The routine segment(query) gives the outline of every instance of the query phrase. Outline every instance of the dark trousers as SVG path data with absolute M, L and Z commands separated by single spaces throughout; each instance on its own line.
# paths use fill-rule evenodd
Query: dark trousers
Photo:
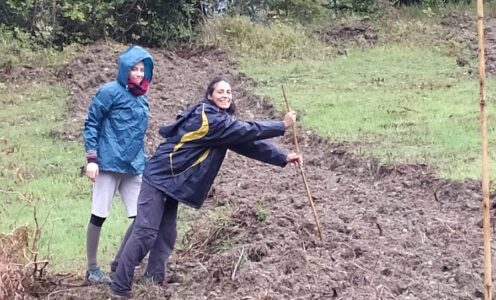
M 161 191 L 143 181 L 138 200 L 138 209 L 137 216 L 134 223 L 134 227 L 130 236 L 122 250 L 111 287 L 115 292 L 122 293 L 130 292 L 131 290 L 135 267 L 145 256 L 150 251 L 147 268 L 145 274 L 155 282 L 163 282 L 165 279 L 165 264 L 173 249 L 176 239 L 176 222 L 178 205 L 177 201 L 168 197 Z

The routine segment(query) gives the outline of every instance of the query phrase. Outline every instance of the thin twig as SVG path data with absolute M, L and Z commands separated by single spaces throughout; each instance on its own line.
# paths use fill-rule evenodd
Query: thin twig
M 419 111 L 413 109 L 403 106 L 397 106 L 404 109 L 405 110 L 413 112 L 419 113 Z
M 455 233 L 455 232 L 450 226 L 446 224 L 448 222 L 443 220 L 442 220 L 438 218 L 434 218 L 434 220 L 439 222 L 441 224 L 445 226 L 451 233 Z
M 231 280 L 234 280 L 237 269 L 244 255 L 244 253 L 245 249 L 243 247 L 242 250 L 237 262 L 234 267 L 231 277 Z
M 374 273 L 374 272 L 365 268 L 354 262 L 351 262 L 351 264 L 362 270 L 370 273 Z
M 196 260 L 197 262 L 203 270 L 207 273 L 208 273 L 208 269 L 198 260 Z
M 49 300 L 51 296 L 52 296 L 59 293 L 63 292 L 74 291 L 72 290 L 76 290 L 79 288 L 72 288 L 68 289 L 65 289 L 57 290 L 47 295 L 47 300 Z

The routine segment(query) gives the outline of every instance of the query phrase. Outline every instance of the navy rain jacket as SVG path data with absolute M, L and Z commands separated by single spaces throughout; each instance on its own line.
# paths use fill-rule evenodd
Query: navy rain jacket
M 122 53 L 119 58 L 117 80 L 103 85 L 96 93 L 89 108 L 84 125 L 84 134 L 85 149 L 87 154 L 96 152 L 99 170 L 136 175 L 143 173 L 145 162 L 145 135 L 148 124 L 148 116 L 149 112 L 147 95 L 135 96 L 127 90 L 129 72 L 136 63 L 143 61 L 145 68 L 144 76 L 150 83 L 153 75 L 153 61 L 151 56 L 144 48 L 137 46 L 132 46 Z
M 224 160 L 227 148 L 245 156 L 267 163 L 283 167 L 287 164 L 286 159 L 287 153 L 262 140 L 283 135 L 285 131 L 284 123 L 280 121 L 255 121 L 245 122 L 236 120 L 226 112 L 220 109 L 208 100 L 204 100 L 180 114 L 174 124 L 160 128 L 160 134 L 167 139 L 157 148 L 154 155 L 147 163 L 143 176 L 143 180 L 152 186 L 162 191 L 167 195 L 180 202 L 195 208 L 200 208 L 207 197 L 210 188 Z

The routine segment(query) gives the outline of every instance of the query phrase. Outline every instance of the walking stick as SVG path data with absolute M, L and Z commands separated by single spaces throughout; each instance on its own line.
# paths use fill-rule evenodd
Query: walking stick
M 483 205 L 483 235 L 484 257 L 484 300 L 492 300 L 492 278 L 491 274 L 492 270 L 491 263 L 491 248 L 490 225 L 490 213 L 489 190 L 489 169 L 488 146 L 488 137 L 487 114 L 485 108 L 486 104 L 485 81 L 485 56 L 484 35 L 483 12 L 483 0 L 477 0 L 477 13 L 478 17 L 477 21 L 478 29 L 479 64 L 479 76 L 480 110 L 482 157 L 482 183 Z
M 314 202 L 309 189 L 304 171 L 302 165 L 298 163 L 299 168 L 301 175 L 303 179 L 304 186 L 312 209 L 315 220 L 319 235 L 321 241 L 323 241 L 323 238 L 319 221 L 318 217 L 316 213 Z M 296 149 L 297 154 L 300 155 L 300 151 L 295 128 L 294 123 L 293 126 L 292 124 L 294 144 Z M 285 102 L 287 112 L 291 111 L 290 110 L 288 101 L 285 92 L 284 87 L 285 86 L 281 85 Z

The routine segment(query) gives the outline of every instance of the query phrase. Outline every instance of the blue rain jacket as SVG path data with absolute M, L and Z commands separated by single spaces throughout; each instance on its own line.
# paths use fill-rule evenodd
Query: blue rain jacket
M 96 93 L 92 100 L 84 125 L 84 137 L 86 154 L 96 151 L 99 170 L 135 175 L 140 174 L 144 171 L 145 157 L 145 145 L 144 140 L 148 122 L 149 109 L 147 95 L 135 96 L 127 90 L 129 71 L 136 63 L 143 61 L 145 68 L 144 76 L 150 83 L 153 75 L 153 61 L 151 56 L 144 48 L 137 46 L 131 46 L 120 55 L 119 59 L 117 80 L 103 85 Z
M 286 159 L 288 153 L 263 140 L 270 138 L 283 135 L 285 131 L 284 123 L 280 121 L 255 121 L 245 122 L 236 120 L 226 112 L 220 109 L 207 99 L 180 114 L 174 124 L 160 128 L 160 133 L 166 140 L 158 147 L 154 155 L 147 163 L 143 176 L 143 180 L 181 203 L 197 208 L 201 207 L 218 172 L 225 157 L 226 151 L 230 149 L 245 156 L 267 163 L 283 167 L 287 164 Z

